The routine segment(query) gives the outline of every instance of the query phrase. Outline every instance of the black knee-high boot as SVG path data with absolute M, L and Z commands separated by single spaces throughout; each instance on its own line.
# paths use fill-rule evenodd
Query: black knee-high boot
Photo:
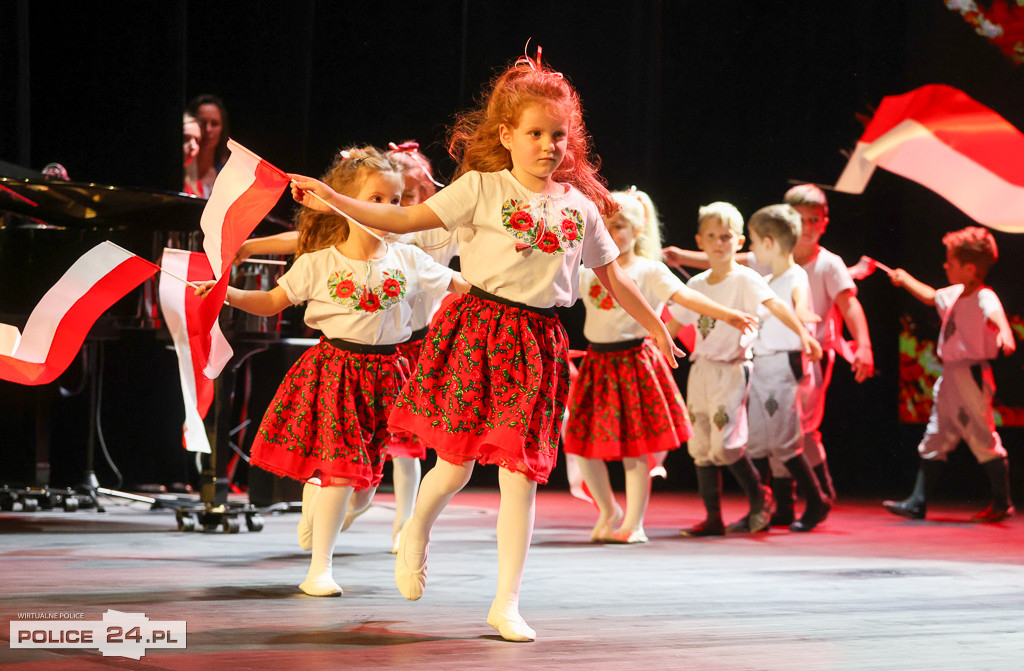
M 774 500 L 770 489 L 762 484 L 758 472 L 749 456 L 745 455 L 740 459 L 729 466 L 729 470 L 740 484 L 747 496 L 750 508 L 747 518 L 747 531 L 756 532 L 768 527 L 775 508 Z
M 783 478 L 773 477 L 770 482 L 772 492 L 776 505 L 776 509 L 771 519 L 771 526 L 789 526 L 795 521 L 794 502 L 796 481 L 792 478 Z
M 810 531 L 826 517 L 831 504 L 824 494 L 812 468 L 804 455 L 802 454 L 785 462 L 785 466 L 790 472 L 806 499 L 806 505 L 801 518 L 790 525 L 790 531 L 801 532 Z
M 813 467 L 813 470 L 823 493 L 832 503 L 837 497 L 832 478 L 827 462 L 823 459 L 822 463 Z
M 997 522 L 1005 519 L 1013 515 L 1015 511 L 1010 498 L 1009 489 L 1009 478 L 1008 459 L 1004 457 L 984 462 L 983 467 L 990 478 L 992 502 L 986 509 L 971 519 L 976 522 Z
M 697 466 L 696 470 L 698 482 L 699 492 L 706 510 L 706 519 L 695 526 L 682 530 L 679 534 L 690 537 L 721 536 L 725 534 L 725 530 L 721 514 L 721 478 L 719 466 Z
M 921 459 L 913 491 L 909 497 L 901 501 L 884 501 L 883 506 L 890 512 L 897 515 L 913 519 L 924 519 L 926 514 L 927 502 L 934 490 L 944 467 L 945 461 Z

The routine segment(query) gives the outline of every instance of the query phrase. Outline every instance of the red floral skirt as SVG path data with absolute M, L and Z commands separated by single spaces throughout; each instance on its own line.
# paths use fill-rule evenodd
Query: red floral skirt
M 540 484 L 546 483 L 557 458 L 559 430 L 569 386 L 566 333 L 558 318 L 464 294 L 436 316 L 425 340 L 420 358 L 390 417 L 390 430 L 413 432 L 448 463 L 460 464 L 471 459 L 522 473 Z
M 681 394 L 664 357 L 648 338 L 640 345 L 630 349 L 608 352 L 597 352 L 589 348 L 570 391 L 568 404 L 569 416 L 564 437 L 565 452 L 593 459 L 620 460 L 624 457 L 636 457 L 677 448 L 693 435 L 693 429 Z
M 320 343 L 307 350 L 291 368 L 280 385 L 262 421 L 253 443 L 250 463 L 276 474 L 302 480 L 318 476 L 324 486 L 347 484 L 358 490 L 379 485 L 387 452 L 387 419 L 397 396 L 407 378 L 407 369 L 398 354 L 360 354 L 338 349 L 322 338 Z
M 427 459 L 427 446 L 414 435 L 406 432 L 389 433 L 388 448 L 388 459 L 399 457 L 418 459 Z M 397 346 L 399 355 L 405 359 L 410 366 L 414 366 L 418 360 L 425 340 L 421 339 L 408 341 Z

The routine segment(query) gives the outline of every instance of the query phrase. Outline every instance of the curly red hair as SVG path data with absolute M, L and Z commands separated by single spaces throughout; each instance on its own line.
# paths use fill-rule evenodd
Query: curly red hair
M 468 171 L 494 172 L 513 168 L 510 153 L 499 141 L 499 127 L 503 124 L 511 128 L 517 127 L 524 108 L 533 104 L 543 105 L 556 115 L 565 119 L 568 125 L 567 148 L 563 160 L 553 175 L 555 181 L 571 184 L 596 204 L 603 215 L 611 215 L 617 208 L 598 172 L 601 160 L 592 152 L 591 141 L 583 122 L 582 107 L 578 94 L 562 74 L 524 56 L 495 77 L 476 108 L 458 115 L 448 134 L 448 151 L 458 165 L 456 177 Z

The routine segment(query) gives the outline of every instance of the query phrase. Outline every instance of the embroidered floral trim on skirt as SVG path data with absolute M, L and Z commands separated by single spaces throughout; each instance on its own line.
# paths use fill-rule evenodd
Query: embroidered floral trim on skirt
M 347 484 L 358 490 L 379 486 L 386 457 L 387 420 L 399 392 L 407 377 L 407 368 L 398 354 L 360 354 L 338 349 L 321 338 L 321 342 L 303 353 L 284 378 L 262 421 L 252 446 L 251 464 L 280 475 L 302 480 L 317 476 L 324 486 Z
M 565 452 L 593 459 L 620 460 L 624 457 L 635 457 L 678 448 L 693 435 L 693 429 L 681 394 L 663 355 L 647 338 L 642 345 L 622 351 L 597 352 L 589 348 L 571 388 L 568 402 L 569 416 L 565 433 Z
M 482 464 L 493 464 L 520 473 L 541 484 L 546 483 L 556 461 L 560 427 L 569 385 L 567 334 L 556 316 L 543 316 L 532 311 L 465 294 L 453 302 L 434 319 L 409 383 L 400 396 L 390 420 L 391 431 L 404 430 L 415 434 L 437 452 L 438 457 L 456 465 L 472 459 Z
M 398 433 L 389 433 L 387 459 L 398 457 L 426 460 L 427 454 L 427 446 L 413 434 L 403 431 Z M 406 361 L 410 367 L 415 366 L 417 362 L 425 340 L 421 339 L 410 341 L 397 345 L 398 352 Z

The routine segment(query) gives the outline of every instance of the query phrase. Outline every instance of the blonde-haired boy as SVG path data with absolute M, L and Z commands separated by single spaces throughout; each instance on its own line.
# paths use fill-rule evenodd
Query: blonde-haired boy
M 749 438 L 748 453 L 760 466 L 762 458 L 770 463 L 772 491 L 780 510 L 789 510 L 784 519 L 773 519 L 773 524 L 781 523 L 798 532 L 810 531 L 828 515 L 831 505 L 803 451 L 802 405 L 799 390 L 801 384 L 809 383 L 809 361 L 805 358 L 800 337 L 779 320 L 769 316 L 763 322 L 753 347 L 753 368 L 748 406 Z M 807 272 L 794 261 L 793 250 L 802 233 L 800 213 L 787 204 L 766 206 L 754 213 L 748 223 L 751 251 L 760 265 L 770 268 L 769 285 L 776 295 L 802 319 L 809 322 L 817 322 L 819 318 L 810 311 L 810 286 Z M 807 504 L 801 519 L 793 521 L 792 503 L 795 484 L 805 493 Z

